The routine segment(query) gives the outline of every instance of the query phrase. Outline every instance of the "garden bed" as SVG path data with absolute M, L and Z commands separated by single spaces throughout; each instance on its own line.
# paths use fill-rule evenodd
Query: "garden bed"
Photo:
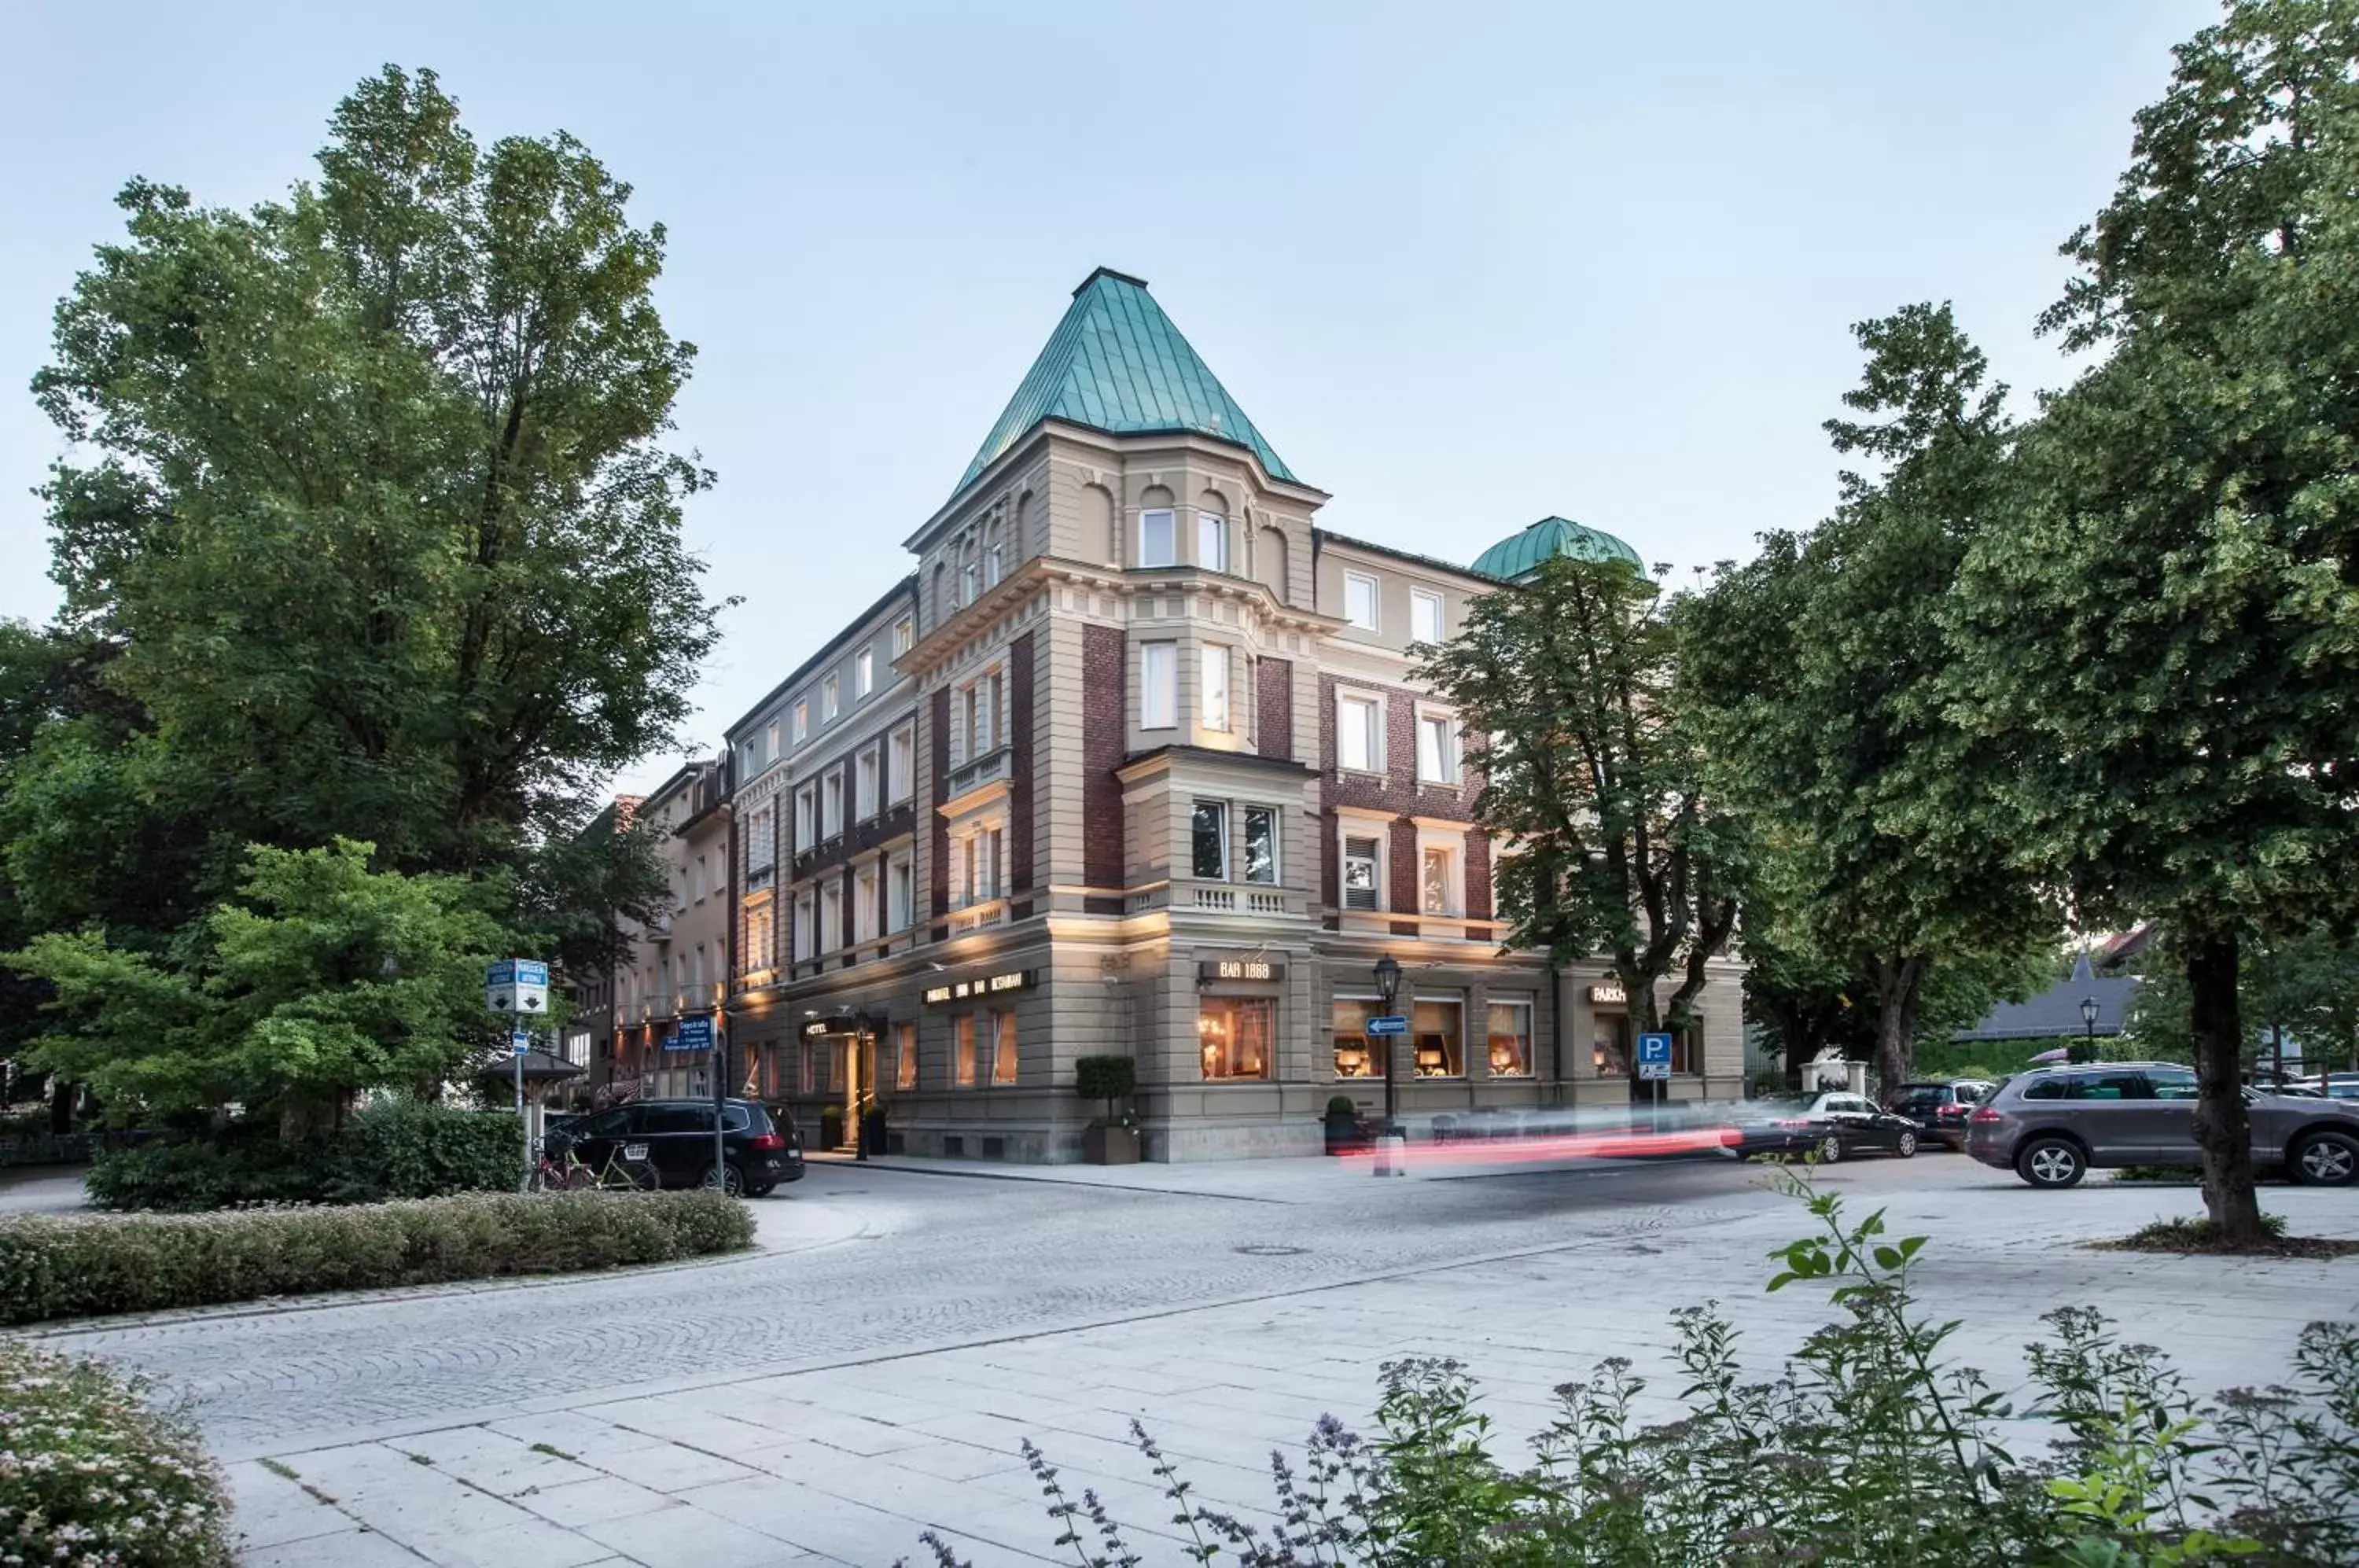
M 673 1261 L 742 1250 L 753 1244 L 754 1218 L 743 1204 L 715 1192 L 480 1194 L 348 1207 L 248 1209 L 208 1214 L 63 1217 L 30 1215 L 0 1223 L 0 1324 L 221 1304 L 273 1297 L 524 1275 L 546 1275 Z
M 2187 1218 L 2158 1221 L 2125 1237 L 2089 1243 L 2093 1249 L 2299 1259 L 2327 1259 L 2359 1256 L 2359 1240 L 2289 1236 L 2283 1234 L 2284 1221 L 2277 1215 L 2263 1215 L 2263 1223 L 2269 1235 L 2258 1243 L 2238 1247 L 2223 1241 L 2209 1218 Z

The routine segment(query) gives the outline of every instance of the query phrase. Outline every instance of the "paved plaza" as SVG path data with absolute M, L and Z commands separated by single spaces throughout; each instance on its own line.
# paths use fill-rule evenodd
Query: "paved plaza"
M 45 1337 L 157 1373 L 195 1407 L 234 1482 L 245 1560 L 251 1566 L 434 1563 L 518 1568 L 923 1563 L 918 1534 L 930 1526 L 976 1565 L 1062 1561 L 1017 1445 L 1031 1437 L 1076 1489 L 1093 1486 L 1155 1563 L 1182 1562 L 1165 1504 L 1126 1430 L 1143 1420 L 1212 1505 L 1266 1508 L 1270 1450 L 1295 1448 L 1322 1412 L 1364 1428 L 1383 1362 L 1443 1353 L 1469 1362 L 1510 1443 L 1546 1421 L 1549 1388 L 1614 1354 L 1655 1366 L 1675 1306 L 1715 1298 L 1733 1309 L 1765 1369 L 1829 1313 L 1824 1297 L 1798 1287 L 1767 1297 L 1765 1251 L 1808 1225 L 1760 1169 L 1722 1160 L 1423 1165 L 1406 1180 L 1374 1180 L 1364 1163 L 1311 1160 L 1201 1167 L 957 1174 L 906 1165 L 819 1165 L 799 1187 L 761 1203 L 763 1247 L 716 1264 L 96 1324 Z M 1949 1154 L 1821 1171 L 1856 1206 L 1887 1205 L 1895 1230 L 1931 1236 L 1918 1282 L 1933 1309 L 1967 1320 L 1957 1350 L 2012 1387 L 2042 1313 L 2060 1303 L 2099 1303 L 2172 1354 L 2202 1388 L 2277 1377 L 2303 1323 L 2359 1315 L 2359 1262 L 2257 1262 L 2094 1253 L 2077 1243 L 2201 1206 L 2192 1190 L 2088 1187 L 2045 1194 Z M 2305 1234 L 2359 1236 L 2359 1197 L 2278 1186 L 2264 1201 Z

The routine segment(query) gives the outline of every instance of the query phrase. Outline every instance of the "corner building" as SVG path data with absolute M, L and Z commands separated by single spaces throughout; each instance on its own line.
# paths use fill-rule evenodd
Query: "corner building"
M 883 1107 L 894 1151 L 1028 1162 L 1076 1160 L 1092 1106 L 1073 1088 L 1077 1058 L 1132 1055 L 1146 1157 L 1186 1160 L 1317 1151 L 1332 1095 L 1380 1106 L 1384 1069 L 1363 1029 L 1378 1006 L 1372 968 L 1386 953 L 1403 967 L 1394 1075 L 1404 1116 L 1630 1099 L 1628 1025 L 1601 963 L 1554 974 L 1540 954 L 1502 951 L 1489 875 L 1495 847 L 1475 823 L 1455 715 L 1409 679 L 1411 644 L 1451 636 L 1470 602 L 1557 550 L 1633 556 L 1620 541 L 1554 517 L 1502 541 L 1475 570 L 1349 538 L 1315 522 L 1330 497 L 1294 474 L 1137 279 L 1101 268 L 1088 278 L 945 505 L 907 539 L 918 567 L 730 729 L 735 919 L 727 1033 L 744 1092 L 789 1105 L 813 1140 L 851 1139 L 860 1105 Z M 1739 967 L 1731 962 L 1707 989 L 1699 1027 L 1679 1043 L 1673 1098 L 1734 1093 L 1742 1072 Z

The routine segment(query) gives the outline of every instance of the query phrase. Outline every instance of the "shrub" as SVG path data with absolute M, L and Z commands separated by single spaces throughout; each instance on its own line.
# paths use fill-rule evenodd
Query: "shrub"
M 2037 1407 L 2018 1412 L 1943 1348 L 1959 1325 L 1930 1321 L 1917 1309 L 1908 1279 L 1924 1238 L 1886 1238 L 1881 1213 L 1847 1224 L 1839 1201 L 1797 1181 L 1820 1228 L 1779 1250 L 1771 1289 L 1825 1282 L 1841 1314 L 1808 1338 L 1775 1379 L 1746 1381 L 1734 1324 L 1712 1306 L 1674 1312 L 1679 1419 L 1650 1426 L 1636 1420 L 1647 1382 L 1618 1357 L 1558 1391 L 1557 1415 L 1521 1467 L 1497 1458 L 1473 1381 L 1456 1361 L 1419 1359 L 1386 1365 L 1373 1443 L 1323 1419 L 1299 1465 L 1274 1454 L 1275 1524 L 1256 1524 L 1197 1502 L 1179 1468 L 1136 1421 L 1132 1438 L 1188 1537 L 1181 1555 L 1264 1568 L 1562 1568 L 1713 1563 L 2010 1568 L 2027 1563 L 2138 1568 L 2240 1559 L 2268 1565 L 2359 1562 L 2359 1327 L 2314 1323 L 2300 1335 L 2294 1386 L 2228 1392 L 2202 1407 L 2156 1349 L 2123 1342 L 2102 1313 L 2082 1307 L 2049 1313 L 2053 1337 L 2029 1352 Z M 1023 1446 L 1061 1547 L 1087 1565 L 1138 1562 L 1094 1493 L 1071 1497 L 1044 1454 Z M 2016 1456 L 2027 1421 L 2061 1433 L 2051 1453 Z M 931 1533 L 922 1538 L 944 1568 L 960 1560 Z
M 1135 1059 L 1123 1055 L 1095 1055 L 1078 1058 L 1075 1063 L 1075 1089 L 1080 1097 L 1099 1102 L 1104 1106 L 1103 1114 L 1096 1119 L 1101 1126 L 1128 1125 L 1128 1119 L 1116 1109 L 1117 1102 L 1126 1101 L 1135 1092 L 1136 1080 Z
M 475 1194 L 362 1206 L 242 1210 L 206 1214 L 61 1217 L 29 1215 L 0 1223 L 0 1323 L 225 1303 L 266 1297 L 664 1262 L 742 1249 L 751 1245 L 754 1221 L 745 1206 L 719 1193 L 698 1191 L 660 1193 Z
M 1329 1117 L 1344 1118 L 1356 1118 L 1357 1107 L 1353 1099 L 1348 1095 L 1337 1094 L 1331 1097 L 1326 1105 L 1325 1115 Z
M 19 1343 L 0 1341 L 0 1562 L 113 1565 L 121 1568 L 224 1568 L 233 1561 L 227 1542 L 228 1500 L 186 1421 L 148 1408 L 141 1383 L 118 1377 L 98 1364 L 53 1355 Z
M 257 1203 L 366 1203 L 515 1188 L 520 1178 L 522 1127 L 512 1112 L 463 1109 L 390 1095 L 360 1109 L 334 1135 L 284 1142 L 266 1129 L 243 1125 L 199 1140 L 161 1141 L 94 1157 L 85 1183 L 93 1202 L 108 1209 L 190 1213 Z

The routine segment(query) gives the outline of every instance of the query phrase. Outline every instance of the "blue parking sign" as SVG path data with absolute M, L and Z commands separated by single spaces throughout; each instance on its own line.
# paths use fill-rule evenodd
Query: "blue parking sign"
M 1668 1066 L 1672 1059 L 1673 1036 L 1667 1032 L 1647 1032 L 1637 1036 L 1637 1060 L 1641 1064 L 1658 1063 Z

